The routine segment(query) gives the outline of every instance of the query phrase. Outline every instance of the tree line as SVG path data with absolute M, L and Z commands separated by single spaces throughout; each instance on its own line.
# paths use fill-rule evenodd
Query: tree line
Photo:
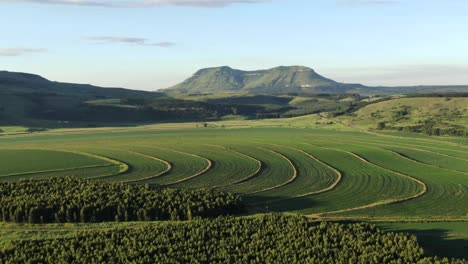
M 205 219 L 178 223 L 150 224 L 135 228 L 130 227 L 105 230 L 82 231 L 68 236 L 49 239 L 29 240 L 17 240 L 7 249 L 0 250 L 0 258 L 7 263 L 168 263 L 468 263 L 464 261 L 444 258 L 426 257 L 415 236 L 401 233 L 384 232 L 369 223 L 344 224 L 340 223 L 311 223 L 303 217 L 279 215 L 275 214 L 241 218 L 221 217 L 213 220 Z
M 68 177 L 39 180 L 22 180 L 18 182 L 0 183 L 0 220 L 5 222 L 30 223 L 47 223 L 125 221 L 181 220 L 189 220 L 200 217 L 215 217 L 221 215 L 236 214 L 242 212 L 243 206 L 241 199 L 237 196 L 228 193 L 224 193 L 209 189 L 194 190 L 184 189 L 154 189 L 147 185 L 128 185 L 121 183 L 107 183 Z

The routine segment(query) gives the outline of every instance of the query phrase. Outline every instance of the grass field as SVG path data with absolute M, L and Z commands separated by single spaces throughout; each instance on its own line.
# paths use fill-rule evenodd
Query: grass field
M 262 120 L 256 128 L 254 122 L 233 121 L 210 123 L 207 127 L 184 124 L 157 125 L 133 128 L 109 129 L 58 130 L 33 134 L 0 137 L 0 180 L 14 181 L 23 178 L 71 175 L 99 180 L 167 186 L 175 188 L 191 188 L 210 187 L 239 194 L 247 203 L 249 213 L 280 212 L 305 214 L 314 219 L 327 220 L 416 221 L 452 221 L 446 227 L 450 229 L 453 223 L 461 228 L 468 225 L 468 148 L 467 141 L 441 137 L 437 138 L 396 133 L 381 134 L 356 131 L 338 126 L 340 130 L 311 128 L 307 126 L 315 121 L 316 116 L 308 120 L 304 117 L 289 121 L 302 126 L 292 127 L 279 121 L 270 121 L 275 125 L 268 127 Z M 427 244 L 436 253 L 460 256 L 449 250 L 438 249 L 434 244 L 458 242 L 459 247 L 464 248 L 468 240 L 465 231 L 446 231 L 457 236 L 439 236 Z M 390 223 L 387 228 L 394 230 L 411 230 L 418 234 L 424 234 L 428 230 L 442 230 L 441 226 L 412 222 L 411 225 Z M 0 229 L 7 239 L 25 236 L 22 227 L 5 224 Z
M 436 122 L 435 128 L 444 129 L 452 126 L 459 127 L 467 127 L 468 123 L 468 98 L 454 98 L 446 97 L 442 98 L 434 97 L 427 97 L 425 98 L 401 98 L 375 103 L 362 108 L 348 116 L 343 116 L 339 118 L 345 123 L 357 127 L 365 129 L 376 129 L 379 123 L 385 123 L 387 128 L 408 128 L 423 124 L 427 122 Z

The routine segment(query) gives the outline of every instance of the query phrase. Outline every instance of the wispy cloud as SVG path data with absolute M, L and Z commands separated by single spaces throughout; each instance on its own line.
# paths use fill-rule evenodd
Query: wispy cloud
M 145 38 L 129 37 L 123 37 L 103 36 L 88 36 L 82 38 L 84 39 L 93 41 L 97 41 L 99 43 L 121 43 L 133 45 L 146 46 L 156 46 L 166 48 L 174 47 L 176 44 L 173 42 L 166 41 L 153 43 L 149 39 Z
M 149 44 L 152 45 L 161 47 L 166 48 L 174 47 L 176 44 L 173 42 L 157 42 L 159 43 Z
M 393 5 L 398 4 L 401 2 L 397 0 L 337 0 L 337 2 L 339 5 L 348 6 L 360 6 L 379 5 Z
M 14 56 L 18 56 L 30 53 L 36 53 L 47 52 L 47 50 L 46 49 L 30 48 L 0 48 L 0 56 L 8 56 L 12 57 Z
M 270 0 L 136 0 L 132 1 L 132 0 L 84 0 L 0 0 L 0 3 L 4 2 L 19 3 L 30 3 L 60 5 L 88 6 L 107 7 L 153 7 L 176 6 L 210 7 L 225 7 L 234 4 L 252 4 L 272 1 Z

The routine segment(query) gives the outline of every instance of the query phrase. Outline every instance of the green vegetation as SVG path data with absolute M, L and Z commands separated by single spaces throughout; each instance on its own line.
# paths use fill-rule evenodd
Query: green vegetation
M 0 258 L 9 263 L 63 262 L 90 263 L 127 263 L 131 262 L 140 263 L 196 262 L 205 263 L 245 262 L 252 263 L 262 263 L 266 262 L 279 263 L 302 262 L 325 263 L 431 263 L 437 260 L 425 257 L 422 249 L 414 236 L 394 233 L 386 233 L 369 224 L 356 224 L 308 223 L 305 218 L 300 217 L 272 215 L 250 218 L 220 218 L 213 220 L 198 220 L 185 223 L 170 223 L 158 225 L 148 225 L 134 228 L 130 227 L 105 231 L 89 231 L 76 233 L 71 236 L 33 240 L 28 239 L 15 241 L 12 247 L 0 251 Z M 463 263 L 463 261 L 451 260 L 451 263 Z M 446 258 L 442 263 L 450 263 Z
M 142 96 L 148 96 L 151 92 L 138 91 L 119 88 L 105 88 L 82 84 L 76 84 L 56 82 L 50 81 L 40 76 L 32 74 L 16 72 L 0 71 L 0 87 L 1 93 L 13 95 L 22 95 L 31 97 L 34 95 L 45 94 L 54 95 L 77 96 L 87 98 L 102 98 L 106 97 L 115 98 L 135 97 Z M 66 103 L 65 101 L 61 103 Z
M 400 98 L 371 104 L 360 109 L 350 115 L 340 118 L 344 123 L 364 129 L 393 130 L 412 132 L 421 132 L 430 135 L 466 136 L 468 132 L 468 97 L 411 97 L 409 98 Z
M 237 70 L 223 65 L 223 67 L 208 68 L 199 70 L 189 78 L 179 84 L 164 90 L 171 93 L 199 94 L 214 93 L 236 93 L 273 94 L 288 94 L 293 93 L 308 94 L 312 93 L 317 94 L 324 93 L 328 94 L 345 93 L 352 93 L 364 95 L 374 95 L 397 94 L 421 93 L 425 94 L 430 93 L 467 92 L 468 86 L 427 86 L 405 87 L 369 87 L 359 84 L 348 84 L 340 83 L 324 77 L 316 73 L 313 69 L 302 66 L 282 66 L 266 70 L 247 71 Z
M 341 84 L 325 78 L 317 74 L 310 68 L 296 66 L 292 67 L 279 67 L 269 70 L 250 72 L 235 70 L 225 67 L 200 70 L 195 76 L 173 89 L 168 89 L 166 94 L 110 88 L 101 88 L 88 85 L 68 84 L 48 81 L 40 76 L 22 73 L 0 72 L 0 136 L 12 134 L 34 133 L 59 128 L 107 127 L 112 126 L 127 127 L 151 123 L 235 121 L 286 118 L 315 114 L 320 118 L 312 125 L 319 127 L 349 126 L 367 130 L 418 132 L 433 135 L 466 136 L 467 124 L 466 93 L 449 93 L 452 88 L 446 87 L 444 94 L 427 94 L 431 89 L 415 88 L 415 92 L 424 91 L 423 97 L 394 95 L 390 96 L 374 94 L 388 94 L 390 87 L 371 88 L 360 85 Z M 397 94 L 408 93 L 411 89 L 400 88 Z M 213 93 L 222 88 L 228 88 L 228 93 Z M 294 121 L 281 120 L 276 123 L 289 124 Z M 466 87 L 456 87 L 455 91 L 466 91 Z M 194 92 L 181 93 L 188 89 Z
M 386 231 L 403 232 L 413 234 L 418 237 L 418 241 L 423 247 L 428 255 L 450 256 L 468 259 L 468 251 L 466 250 L 468 246 L 468 222 L 408 222 L 404 223 L 400 222 L 386 222 L 382 223 L 376 223 L 376 225 Z
M 27 175 L 29 177 L 38 177 L 43 174 L 59 172 L 69 173 L 70 170 L 79 169 L 84 170 L 98 168 L 104 168 L 110 172 L 118 173 L 120 169 L 120 164 L 113 162 L 114 161 L 103 157 L 90 155 L 86 153 L 81 153 L 66 151 L 61 151 L 41 149 L 0 149 L 0 158 L 4 166 L 0 167 L 0 179 L 5 180 L 10 180 Z
M 24 180 L 14 183 L 0 183 L 0 195 L 1 221 L 20 223 L 24 222 L 33 223 L 97 222 L 108 221 L 131 221 L 176 220 L 189 220 L 200 217 L 215 217 L 221 215 L 240 213 L 243 207 L 240 198 L 210 190 L 151 189 L 148 185 L 127 185 L 120 183 L 103 183 L 66 177 L 43 180 Z
M 338 83 L 320 76 L 311 69 L 306 67 L 297 66 L 289 67 L 279 67 L 267 70 L 249 71 L 242 71 L 225 66 L 223 67 L 210 68 L 198 70 L 192 77 L 179 84 L 166 90 L 170 92 L 181 93 L 202 93 L 249 92 L 258 93 L 281 94 L 304 92 L 311 88 L 324 87 L 337 87 Z
M 3 180 L 14 181 L 24 178 L 55 176 L 69 176 L 71 171 L 77 177 L 98 179 L 108 182 L 123 182 L 175 188 L 213 188 L 238 194 L 246 201 L 249 212 L 255 213 L 269 211 L 301 213 L 320 218 L 352 217 L 439 219 L 465 219 L 468 213 L 467 202 L 468 187 L 466 164 L 468 153 L 464 141 L 451 142 L 452 138 L 436 137 L 403 137 L 385 134 L 358 132 L 342 127 L 343 131 L 307 128 L 294 128 L 284 124 L 285 120 L 298 127 L 314 127 L 316 120 L 308 116 L 296 119 L 277 119 L 277 128 L 253 128 L 248 126 L 263 125 L 275 125 L 273 121 L 227 121 L 196 127 L 196 123 L 147 126 L 122 130 L 106 129 L 60 130 L 20 136 L 9 136 L 0 138 L 0 169 L 5 170 L 1 175 L 16 174 Z M 96 169 L 89 166 L 109 166 L 113 170 L 94 175 Z M 437 211 L 427 211 L 428 206 Z
M 133 188 L 144 188 L 142 201 L 148 200 L 147 192 L 169 188 L 198 192 L 200 188 L 232 193 L 243 198 L 247 215 L 271 212 L 302 214 L 316 221 L 334 220 L 371 221 L 417 221 L 414 225 L 423 227 L 426 221 L 463 223 L 468 220 L 468 181 L 466 163 L 468 159 L 468 142 L 466 138 L 442 136 L 437 137 L 394 130 L 357 130 L 354 124 L 347 125 L 347 115 L 334 119 L 333 111 L 297 117 L 254 120 L 205 121 L 148 125 L 137 127 L 60 129 L 24 134 L 7 134 L 0 136 L 0 179 L 7 184 L 25 179 L 74 176 L 74 179 L 86 179 L 90 186 L 100 183 Z M 278 111 L 276 104 L 306 105 L 312 101 L 322 102 L 328 100 L 346 104 L 359 105 L 363 99 L 352 95 L 280 96 L 246 95 L 214 96 L 178 95 L 176 99 L 201 104 L 214 103 L 233 110 L 231 105 L 259 102 L 267 109 Z M 44 238 L 61 239 L 74 237 L 81 226 L 70 226 L 74 233 L 54 236 L 50 231 L 41 232 L 42 225 L 17 225 L 5 222 L 0 229 L 0 234 L 6 233 L 5 248 L 15 249 L 13 245 L 27 237 L 27 230 L 31 230 L 40 241 Z M 439 244 L 420 242 L 431 255 L 467 257 L 460 253 L 468 243 L 466 237 L 429 239 Z M 176 208 L 180 209 L 172 219 L 187 219 L 187 207 L 182 198 L 179 208 L 174 206 L 167 210 L 168 214 Z M 399 98 L 362 107 L 356 113 L 378 104 L 391 102 L 390 108 L 405 100 L 417 101 L 421 98 Z M 146 222 L 136 224 L 109 224 L 112 228 L 119 227 L 130 230 L 143 228 Z M 101 234 L 110 228 L 97 224 L 89 228 Z M 31 208 L 22 211 L 21 222 L 29 222 Z M 106 101 L 107 104 L 130 104 L 126 99 Z M 133 211 L 136 220 L 146 220 L 144 212 Z M 415 113 L 425 106 L 415 104 L 408 112 Z M 444 102 L 459 100 L 461 105 L 465 98 L 459 97 Z M 15 210 L 8 210 L 9 217 L 15 217 Z M 424 232 L 413 232 L 425 239 Z M 81 221 L 79 211 L 74 221 Z M 440 250 L 449 246 L 457 250 Z M 462 123 L 461 119 L 453 119 L 455 123 Z M 22 201 L 34 201 L 23 196 Z M 436 107 L 444 108 L 445 102 Z M 355 125 L 364 128 L 358 121 Z

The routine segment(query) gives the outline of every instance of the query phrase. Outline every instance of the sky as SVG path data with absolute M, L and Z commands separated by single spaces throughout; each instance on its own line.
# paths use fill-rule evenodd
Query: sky
M 0 0 L 0 70 L 27 72 L 41 75 L 51 80 L 145 90 L 155 90 L 179 83 L 201 68 L 227 65 L 242 70 L 266 69 L 282 65 L 299 65 L 311 67 L 320 74 L 337 81 L 370 85 L 446 85 L 468 84 L 468 1 L 462 0 L 233 0 Z

